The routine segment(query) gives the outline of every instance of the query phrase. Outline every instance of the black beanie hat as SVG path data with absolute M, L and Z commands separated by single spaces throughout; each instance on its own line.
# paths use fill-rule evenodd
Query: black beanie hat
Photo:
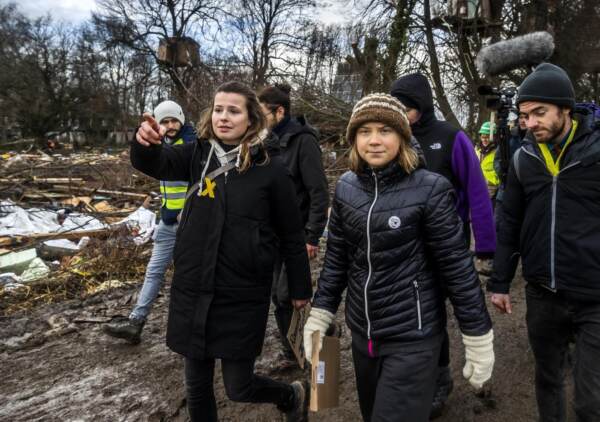
M 523 102 L 530 101 L 534 101 L 553 104 L 559 106 L 564 106 L 573 109 L 575 106 L 575 96 L 573 86 L 566 72 L 561 68 L 550 63 L 543 63 L 536 67 L 536 69 L 529 75 L 525 79 L 518 89 L 517 105 Z

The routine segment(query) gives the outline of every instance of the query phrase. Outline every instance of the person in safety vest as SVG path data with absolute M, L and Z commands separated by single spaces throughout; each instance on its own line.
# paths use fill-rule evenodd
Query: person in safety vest
M 480 161 L 481 168 L 488 187 L 488 191 L 493 203 L 494 203 L 499 183 L 499 179 L 494 167 L 494 163 L 496 152 L 496 143 L 492 137 L 492 131 L 495 127 L 489 121 L 485 121 L 479 130 L 480 140 L 476 150 L 477 155 Z
M 109 335 L 127 340 L 130 344 L 138 344 L 141 340 L 141 332 L 151 308 L 164 281 L 164 277 L 167 269 L 172 260 L 179 215 L 184 206 L 188 186 L 188 182 L 182 181 L 160 181 L 160 189 L 162 200 L 160 215 L 160 221 L 153 234 L 154 245 L 151 257 L 147 267 L 143 285 L 138 297 L 137 303 L 129 317 L 119 317 L 103 327 L 105 332 Z M 181 106 L 170 100 L 159 103 L 154 110 L 154 117 L 166 130 L 163 140 L 164 145 L 178 145 L 195 142 L 196 138 L 196 133 L 193 127 L 185 122 L 185 117 Z

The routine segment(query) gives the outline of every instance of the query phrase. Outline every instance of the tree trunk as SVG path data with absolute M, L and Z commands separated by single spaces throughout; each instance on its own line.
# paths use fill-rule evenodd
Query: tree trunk
M 445 94 L 445 91 L 441 79 L 441 73 L 434 40 L 433 35 L 433 30 L 431 22 L 430 9 L 430 4 L 429 0 L 424 0 L 424 19 L 428 53 L 430 58 L 431 75 L 433 80 L 433 87 L 438 103 L 440 109 L 448 122 L 460 128 L 461 126 L 457 119 Z

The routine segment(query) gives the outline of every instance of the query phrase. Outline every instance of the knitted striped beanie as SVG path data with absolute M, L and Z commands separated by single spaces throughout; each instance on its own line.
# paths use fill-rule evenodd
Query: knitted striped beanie
M 346 136 L 348 143 L 352 145 L 354 143 L 356 132 L 361 125 L 370 122 L 379 122 L 384 123 L 398 132 L 401 138 L 407 141 L 411 139 L 411 130 L 404 105 L 397 99 L 387 94 L 381 93 L 374 93 L 366 96 L 359 100 L 355 105 L 349 122 L 347 127 Z

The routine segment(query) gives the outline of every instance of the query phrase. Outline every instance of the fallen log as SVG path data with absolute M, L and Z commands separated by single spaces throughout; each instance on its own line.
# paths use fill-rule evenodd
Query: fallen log
M 148 195 L 144 194 L 129 192 L 119 191 L 115 190 L 99 189 L 89 188 L 77 186 L 76 187 L 70 186 L 54 186 L 53 189 L 58 191 L 81 192 L 108 195 L 120 197 L 132 198 L 144 200 Z

